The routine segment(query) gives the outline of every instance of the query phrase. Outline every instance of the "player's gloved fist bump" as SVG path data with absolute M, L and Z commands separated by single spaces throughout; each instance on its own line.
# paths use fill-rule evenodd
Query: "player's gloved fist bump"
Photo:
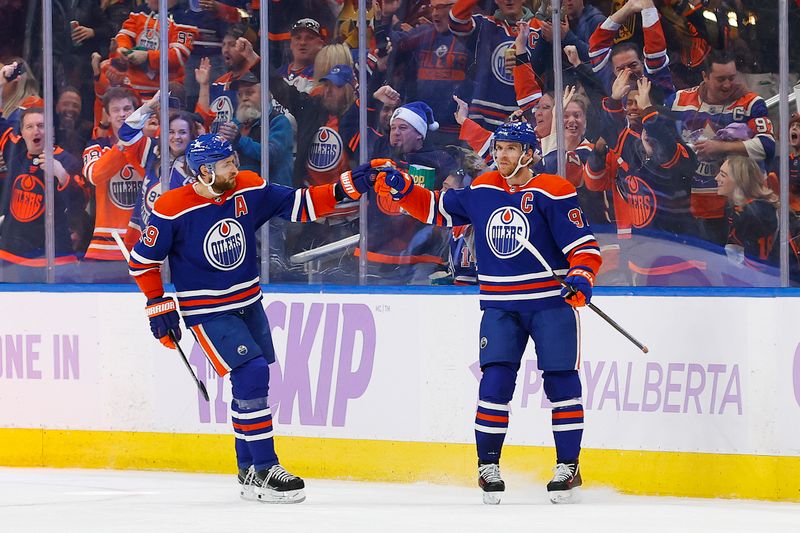
M 594 273 L 587 267 L 577 266 L 571 268 L 568 272 L 564 280 L 568 287 L 562 288 L 561 295 L 570 306 L 577 307 L 582 307 L 590 302 L 592 294 L 592 289 L 594 282 Z
M 150 324 L 150 328 L 155 338 L 159 340 L 162 344 L 169 348 L 175 349 L 175 344 L 169 334 L 171 330 L 177 340 L 181 340 L 180 319 L 174 299 L 162 296 L 163 297 L 149 299 L 147 302 L 146 311 Z
M 357 200 L 374 185 L 378 171 L 369 163 L 365 163 L 352 170 L 342 173 L 339 178 L 339 183 L 345 196 L 353 200 Z
M 400 200 L 409 194 L 413 188 L 414 185 L 413 180 L 410 175 L 406 173 L 393 168 L 389 168 L 383 170 L 378 176 L 388 188 L 391 195 L 394 200 Z

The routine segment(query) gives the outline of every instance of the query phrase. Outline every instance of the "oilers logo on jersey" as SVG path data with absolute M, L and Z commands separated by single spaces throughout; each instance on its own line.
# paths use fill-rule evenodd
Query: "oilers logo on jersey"
M 12 188 L 12 198 L 10 204 L 10 212 L 15 219 L 21 222 L 29 222 L 35 220 L 44 213 L 45 207 L 45 186 L 41 179 L 35 176 L 28 174 L 21 174 L 14 181 Z
M 136 200 L 140 191 L 142 182 L 136 179 L 136 173 L 134 169 L 131 165 L 126 165 L 120 171 L 112 177 L 108 184 L 109 190 L 109 197 L 112 203 L 117 207 L 121 209 L 128 210 L 133 209 L 136 203 Z
M 246 253 L 246 243 L 242 226 L 235 219 L 227 218 L 219 221 L 210 228 L 204 240 L 204 254 L 211 265 L 220 270 L 228 271 L 234 269 L 243 263 Z
M 339 163 L 343 154 L 343 143 L 339 133 L 335 130 L 326 126 L 322 126 L 318 131 L 310 148 L 308 158 L 308 165 L 313 171 L 324 172 L 329 171 L 335 168 Z
M 486 228 L 486 240 L 492 253 L 499 258 L 506 259 L 516 256 L 523 250 L 522 245 L 516 240 L 515 236 L 520 235 L 527 240 L 530 234 L 530 227 L 526 216 L 518 209 L 514 207 L 502 207 L 497 209 L 489 216 Z
M 148 50 L 158 50 L 159 48 L 158 31 L 153 28 L 148 28 L 146 31 L 139 35 L 139 37 L 137 40 L 137 46 L 143 49 Z
M 624 182 L 625 190 L 619 191 L 630 207 L 631 223 L 637 228 L 641 228 L 645 227 L 651 223 L 655 215 L 657 206 L 657 201 L 655 193 L 648 183 L 639 177 L 634 175 L 630 175 L 625 178 Z
M 223 94 L 215 99 L 210 106 L 211 110 L 215 115 L 214 120 L 214 124 L 223 123 L 232 121 L 234 114 L 234 107 L 232 101 L 227 95 Z
M 499 44 L 494 50 L 492 54 L 491 61 L 492 71 L 497 80 L 507 85 L 512 86 L 514 85 L 514 81 L 513 72 L 506 69 L 506 51 L 513 45 L 513 41 L 507 41 Z

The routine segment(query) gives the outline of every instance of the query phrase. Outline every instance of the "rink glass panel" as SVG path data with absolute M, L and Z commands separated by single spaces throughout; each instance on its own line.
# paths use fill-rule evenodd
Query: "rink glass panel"
M 388 30 L 393 49 L 384 61 L 386 30 L 370 9 L 366 29 L 358 26 L 354 2 L 348 0 L 340 14 L 317 10 L 307 13 L 297 6 L 284 13 L 271 4 L 268 19 L 269 31 L 258 32 L 260 13 L 243 4 L 238 22 L 250 27 L 249 35 L 271 36 L 266 68 L 278 67 L 292 60 L 290 26 L 302 17 L 315 18 L 324 30 L 326 43 L 343 42 L 356 51 L 359 31 L 366 33 L 370 53 L 381 64 L 369 63 L 368 125 L 359 123 L 356 130 L 375 129 L 384 136 L 368 135 L 368 158 L 384 155 L 400 156 L 391 146 L 389 132 L 381 122 L 381 106 L 371 95 L 385 82 L 399 91 L 404 101 L 424 100 L 430 104 L 441 128 L 427 133 L 423 151 L 441 151 L 431 159 L 409 160 L 423 185 L 426 166 L 436 169 L 436 176 L 427 185 L 435 189 L 447 185 L 463 186 L 479 172 L 480 162 L 458 138 L 458 126 L 451 117 L 456 107 L 450 96 L 456 93 L 468 101 L 489 77 L 470 81 L 477 66 L 466 41 L 441 32 L 448 46 L 402 43 L 400 26 Z M 344 240 L 361 232 L 358 212 L 304 225 L 273 221 L 262 236 L 262 272 L 270 282 L 356 284 L 365 279 L 367 284 L 446 284 L 451 282 L 450 231 L 418 224 L 390 203 L 369 195 L 366 213 L 367 270 L 359 277 L 359 258 L 363 244 Z M 712 242 L 693 231 L 663 233 L 645 228 L 628 242 L 620 243 L 616 218 L 607 215 L 606 203 L 613 204 L 612 195 L 584 194 L 577 184 L 583 207 L 603 248 L 605 264 L 598 277 L 598 285 L 667 286 L 780 286 L 780 270 L 774 252 L 764 264 L 745 256 L 724 242 Z M 704 31 L 715 46 L 723 44 L 735 54 L 739 80 L 769 102 L 769 115 L 777 137 L 782 128 L 777 105 L 768 99 L 779 92 L 779 51 L 778 10 L 783 3 L 744 2 L 744 12 L 735 12 L 723 2 L 717 12 L 703 12 Z M 45 5 L 52 11 L 52 66 L 55 103 L 68 85 L 79 91 L 83 110 L 78 121 L 93 125 L 95 105 L 91 53 L 86 43 L 73 42 L 73 19 L 59 0 L 46 0 L 21 8 L 20 20 L 38 21 Z M 53 213 L 52 242 L 68 237 L 70 252 L 81 258 L 90 241 L 98 206 L 92 185 L 85 185 L 86 199 L 72 198 L 62 213 Z M 703 80 L 698 68 L 686 65 L 686 57 L 691 57 L 691 41 L 681 29 L 681 18 L 661 13 L 675 81 L 679 87 L 693 86 Z M 55 270 L 51 281 L 129 282 L 122 266 L 119 273 L 104 263 L 84 260 L 66 268 L 43 251 L 38 258 Z M 306 157 L 313 170 L 325 173 L 339 154 L 348 156 L 350 167 L 361 162 L 360 150 L 346 146 L 352 138 L 336 140 L 336 135 L 324 135 L 327 121 L 312 140 Z M 193 74 L 202 57 L 210 57 L 212 82 L 226 70 L 220 48 L 198 35 L 193 52 L 185 63 L 185 104 L 192 110 L 198 90 Z M 20 55 L 30 64 L 41 93 L 44 62 L 40 23 L 16 25 L 27 30 L 11 41 L 5 56 Z M 498 87 L 513 88 L 506 61 L 505 44 L 501 43 L 488 52 L 492 60 L 486 67 Z M 438 21 L 441 2 L 432 2 L 434 8 L 408 9 L 414 2 L 402 2 L 397 21 L 415 26 L 423 19 Z M 2 262 L 5 282 L 46 282 L 46 268 L 10 268 L 8 262 Z M 52 102 L 54 122 L 46 124 L 58 142 L 75 155 L 82 155 L 77 136 L 60 133 L 66 126 Z M 634 198 L 638 210 L 631 214 L 634 227 L 649 218 L 647 198 Z M 789 87 L 795 85 L 799 69 L 796 47 L 789 47 Z M 789 43 L 797 38 L 798 6 L 789 1 Z M 643 37 L 640 16 L 622 26 L 634 41 Z M 647 275 L 630 269 L 631 253 L 638 262 L 648 263 L 659 275 Z M 287 185 L 298 186 L 311 182 L 293 164 Z M 296 256 L 332 242 L 342 243 L 328 254 Z M 216 37 L 221 41 L 235 17 L 217 20 Z M 588 102 L 587 139 L 594 142 L 596 122 Z M 694 266 L 686 270 L 660 268 L 676 258 Z M 269 163 L 263 158 L 255 163 L 265 177 L 281 174 L 268 168 Z M 765 166 L 776 174 L 772 183 L 779 183 L 777 158 Z M 446 90 L 431 85 L 430 77 L 453 85 Z M 684 139 L 691 144 L 705 134 L 694 130 Z M 789 266 L 793 284 L 796 259 L 789 249 Z M 10 190 L 6 179 L 4 209 L 8 217 Z M 108 56 L 107 43 L 96 43 L 103 60 Z M 277 133 L 272 123 L 262 137 Z M 220 110 L 236 115 L 235 105 Z M 160 80 L 161 91 L 168 91 L 167 80 Z M 782 239 L 777 235 L 771 244 L 777 249 Z M 53 201 L 54 208 L 62 209 L 62 201 Z M 125 12 L 115 21 L 118 26 L 126 17 Z M 796 111 L 796 103 L 790 103 L 789 113 Z M 541 19 L 548 15 L 534 8 Z M 254 39 L 256 53 L 261 43 Z M 791 197 L 780 200 L 791 205 Z

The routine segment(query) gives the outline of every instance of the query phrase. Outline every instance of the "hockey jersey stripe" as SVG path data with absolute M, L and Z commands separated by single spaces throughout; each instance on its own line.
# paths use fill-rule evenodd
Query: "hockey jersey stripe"
M 480 287 L 481 292 L 503 292 L 526 291 L 560 286 L 559 282 L 552 280 L 527 284 L 509 285 L 491 285 L 481 284 Z
M 453 222 L 452 217 L 445 208 L 444 203 L 442 199 L 445 193 L 441 193 L 439 196 L 438 203 L 439 212 L 444 219 L 445 223 L 444 225 L 448 227 L 453 227 Z
M 313 201 L 310 192 L 310 190 L 306 189 L 305 194 L 306 205 L 306 209 L 308 213 L 308 220 L 313 221 L 317 219 L 317 217 L 315 213 Z
M 585 243 L 591 243 L 599 249 L 599 246 L 596 241 L 592 235 L 587 235 L 582 237 L 562 248 L 562 252 L 566 255 L 572 250 L 578 246 Z
M 204 314 L 215 313 L 235 309 L 239 309 L 256 302 L 262 298 L 262 294 L 259 292 L 256 296 L 248 300 L 237 302 L 230 304 L 217 307 L 207 308 L 185 311 L 181 308 L 181 316 L 194 316 Z
M 512 294 L 490 295 L 481 293 L 480 299 L 486 301 L 509 301 L 530 300 L 547 298 L 551 297 L 560 296 L 560 289 L 559 290 L 533 293 Z
M 137 252 L 135 250 L 131 250 L 130 255 L 131 259 L 131 263 L 139 266 L 150 268 L 150 265 L 159 265 L 163 263 L 163 260 L 155 260 L 146 258 L 142 256 Z
M 480 281 L 487 282 L 495 282 L 502 283 L 506 282 L 510 283 L 545 278 L 549 277 L 551 275 L 546 272 L 538 272 L 534 273 L 511 276 L 496 276 L 480 274 L 478 277 Z M 553 272 L 558 275 L 563 275 L 567 273 L 568 269 L 558 269 Z
M 249 281 L 234 285 L 226 289 L 212 290 L 203 290 L 181 291 L 176 293 L 177 298 L 190 298 L 200 296 L 220 296 L 230 294 L 250 287 L 259 282 L 259 276 Z
M 185 307 L 207 306 L 212 305 L 217 305 L 229 302 L 240 300 L 251 296 L 260 290 L 260 287 L 257 285 L 241 293 L 225 297 L 215 298 L 209 298 L 197 300 L 191 300 L 179 297 L 179 301 L 181 309 Z

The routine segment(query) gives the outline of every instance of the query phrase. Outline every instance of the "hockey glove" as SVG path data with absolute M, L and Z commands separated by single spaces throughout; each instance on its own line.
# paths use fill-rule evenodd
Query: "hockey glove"
M 344 196 L 352 200 L 357 200 L 371 188 L 375 185 L 377 175 L 380 171 L 378 167 L 393 166 L 393 162 L 388 159 L 373 159 L 371 162 L 360 165 L 353 170 L 342 173 L 339 178 L 339 185 Z
M 581 266 L 571 267 L 564 280 L 568 287 L 562 288 L 561 295 L 570 306 L 574 307 L 582 307 L 589 303 L 591 299 L 594 280 L 594 275 L 591 270 L 586 267 Z
M 339 177 L 339 184 L 344 195 L 351 200 L 357 200 L 372 187 L 375 181 L 378 171 L 372 168 L 370 164 L 366 163 L 357 167 L 353 170 L 342 173 Z
M 400 200 L 409 194 L 414 187 L 413 178 L 406 173 L 395 169 L 384 169 L 377 177 L 387 190 L 394 200 Z
M 151 331 L 156 339 L 157 339 L 165 346 L 172 349 L 176 348 L 175 344 L 169 334 L 171 330 L 174 335 L 176 340 L 181 340 L 180 320 L 175 301 L 171 297 L 163 297 L 149 299 L 147 302 L 146 311 L 150 324 Z

